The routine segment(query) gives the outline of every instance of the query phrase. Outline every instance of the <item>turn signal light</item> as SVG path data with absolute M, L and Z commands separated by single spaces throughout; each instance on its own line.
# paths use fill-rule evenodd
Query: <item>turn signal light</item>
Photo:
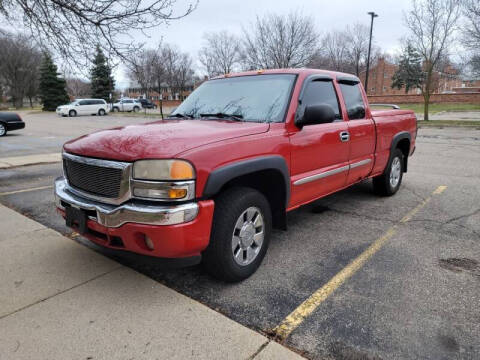
M 185 189 L 176 189 L 172 188 L 174 189 L 169 189 L 169 193 L 168 191 L 169 197 L 171 199 L 179 199 L 184 198 L 187 194 L 187 190 Z
M 194 178 L 193 168 L 188 162 L 182 161 L 173 161 L 170 168 L 170 178 L 173 180 L 190 179 Z

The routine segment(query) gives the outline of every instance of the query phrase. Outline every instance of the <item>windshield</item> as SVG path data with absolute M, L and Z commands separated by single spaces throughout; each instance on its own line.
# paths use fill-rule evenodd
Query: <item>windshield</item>
M 177 117 L 184 116 L 190 118 L 201 118 L 216 117 L 227 118 L 231 117 L 238 121 L 265 122 L 283 122 L 286 108 L 288 104 L 290 95 L 295 79 L 295 74 L 267 74 L 269 75 L 244 76 L 211 80 L 206 82 L 196 89 L 171 115 Z
M 76 105 L 77 104 L 79 100 L 74 100 L 76 101 L 73 101 L 67 105 Z

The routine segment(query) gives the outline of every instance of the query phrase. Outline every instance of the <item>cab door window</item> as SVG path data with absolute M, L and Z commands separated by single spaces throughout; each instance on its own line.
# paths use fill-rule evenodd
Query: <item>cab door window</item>
M 303 116 L 306 107 L 312 105 L 326 104 L 331 106 L 334 111 L 336 119 L 342 119 L 339 105 L 337 96 L 332 81 L 330 80 L 318 79 L 320 80 L 314 80 L 309 82 L 306 86 L 302 99 L 301 107 L 298 114 L 299 117 Z

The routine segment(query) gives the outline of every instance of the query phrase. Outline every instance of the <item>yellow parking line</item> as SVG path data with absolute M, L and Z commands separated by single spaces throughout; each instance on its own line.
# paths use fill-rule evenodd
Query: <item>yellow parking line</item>
M 273 331 L 274 335 L 280 340 L 286 339 L 305 319 L 317 309 L 319 305 L 323 302 L 340 286 L 360 269 L 370 257 L 380 250 L 385 243 L 396 234 L 399 225 L 407 222 L 421 209 L 430 202 L 432 195 L 437 195 L 442 193 L 448 186 L 439 186 L 431 195 L 404 216 L 401 220 L 386 231 L 386 233 L 376 240 L 361 254 L 332 278 L 322 287 L 316 291 L 307 299 L 284 319 Z
M 0 196 L 12 195 L 13 194 L 21 193 L 33 191 L 46 189 L 51 188 L 53 188 L 52 184 L 47 186 L 37 187 L 25 189 L 13 191 L 0 193 Z

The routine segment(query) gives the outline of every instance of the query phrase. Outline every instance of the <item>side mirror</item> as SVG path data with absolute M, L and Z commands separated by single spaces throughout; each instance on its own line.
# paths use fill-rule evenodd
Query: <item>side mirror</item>
M 316 104 L 314 105 L 306 106 L 303 117 L 296 119 L 295 124 L 300 128 L 306 125 L 327 123 L 331 123 L 335 120 L 336 116 L 335 112 L 331 106 L 327 104 Z
M 354 108 L 349 111 L 348 112 L 349 119 L 353 120 L 354 119 L 361 119 L 365 118 L 366 112 L 364 106 L 358 105 L 360 106 L 358 106 Z

